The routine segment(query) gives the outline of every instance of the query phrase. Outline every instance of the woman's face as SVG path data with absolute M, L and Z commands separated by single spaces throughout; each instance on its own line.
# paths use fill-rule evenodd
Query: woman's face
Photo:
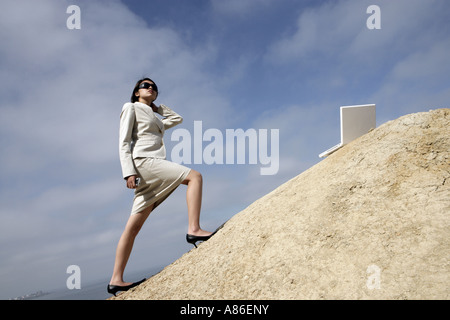
M 156 100 L 158 94 L 156 86 L 153 82 L 148 80 L 143 80 L 145 81 L 142 81 L 136 94 L 139 98 L 139 100 L 142 99 L 148 102 L 152 102 Z M 150 86 L 145 84 L 150 84 Z

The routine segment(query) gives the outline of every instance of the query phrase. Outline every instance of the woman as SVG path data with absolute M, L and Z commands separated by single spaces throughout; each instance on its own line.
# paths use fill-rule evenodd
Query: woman
M 163 104 L 157 107 L 154 103 L 158 95 L 158 89 L 155 83 L 149 78 L 145 78 L 138 81 L 135 86 L 131 98 L 131 103 L 124 104 L 120 118 L 120 158 L 123 176 L 126 181 L 126 186 L 131 189 L 135 189 L 135 194 L 131 214 L 117 246 L 114 270 L 106 291 L 115 295 L 119 291 L 125 291 L 139 284 L 146 279 L 133 283 L 123 282 L 123 274 L 136 237 L 149 214 L 159 205 L 181 184 L 187 185 L 188 229 L 186 240 L 196 246 L 196 241 L 207 241 L 213 233 L 201 229 L 199 221 L 202 196 L 202 177 L 199 172 L 166 160 L 166 152 L 163 140 L 164 131 L 182 122 L 182 117 Z M 155 113 L 161 115 L 162 119 L 158 118 Z

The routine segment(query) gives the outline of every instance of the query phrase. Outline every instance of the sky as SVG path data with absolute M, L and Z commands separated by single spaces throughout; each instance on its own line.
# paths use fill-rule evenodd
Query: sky
M 156 103 L 167 105 L 184 117 L 183 123 L 165 133 L 168 160 L 172 160 L 172 149 L 179 150 L 181 145 L 174 135 L 188 132 L 193 146 L 199 147 L 200 160 L 186 165 L 202 173 L 204 182 L 201 222 L 203 228 L 212 231 L 261 197 L 321 161 L 317 155 L 339 142 L 339 106 L 376 103 L 377 126 L 406 114 L 449 106 L 450 96 L 450 20 L 450 2 L 446 0 L 337 0 L 333 1 L 267 0 L 98 0 L 0 0 L 0 300 L 40 291 L 50 291 L 66 287 L 68 266 L 77 265 L 81 271 L 81 286 L 111 277 L 117 243 L 130 213 L 133 195 L 122 179 L 118 151 L 119 116 L 123 104 L 128 102 L 135 82 L 145 76 L 153 78 L 160 90 Z M 166 266 L 193 248 L 185 239 L 187 228 L 186 187 L 182 185 L 151 214 L 138 236 L 125 273 L 125 281 L 138 281 L 130 278 L 132 273 Z M 244 163 L 238 164 L 225 139 L 227 130 L 255 132 L 257 136 L 244 152 Z M 213 141 L 205 132 L 222 135 L 223 159 L 228 154 L 234 163 L 207 163 L 204 152 Z M 261 167 L 268 166 L 261 154 L 261 145 L 268 143 L 268 152 L 279 164 L 272 174 L 261 175 Z M 367 28 L 375 12 L 366 10 L 372 5 L 379 7 L 379 29 Z M 80 7 L 79 19 L 67 8 L 72 5 Z M 257 149 L 257 163 L 250 163 L 250 153 Z

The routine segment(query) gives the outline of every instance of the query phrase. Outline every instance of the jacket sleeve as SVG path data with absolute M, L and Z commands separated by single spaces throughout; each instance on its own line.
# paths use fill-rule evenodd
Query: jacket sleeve
M 120 117 L 119 144 L 119 150 L 122 173 L 124 179 L 131 175 L 137 175 L 133 162 L 131 146 L 133 129 L 135 122 L 135 114 L 134 105 L 130 103 L 126 103 L 123 107 Z
M 162 121 L 164 125 L 164 129 L 168 129 L 182 123 L 183 119 L 180 115 L 176 113 L 168 107 L 165 105 L 161 104 L 159 107 L 157 112 L 163 117 Z

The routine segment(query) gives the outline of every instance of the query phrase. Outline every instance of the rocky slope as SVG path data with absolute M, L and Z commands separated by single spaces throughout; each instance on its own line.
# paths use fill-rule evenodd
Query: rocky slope
M 339 150 L 319 163 L 260 199 L 228 221 L 214 237 L 189 252 L 141 285 L 112 299 L 450 299 L 449 238 L 450 190 L 450 109 L 439 109 L 428 112 L 407 115 L 384 124 Z

